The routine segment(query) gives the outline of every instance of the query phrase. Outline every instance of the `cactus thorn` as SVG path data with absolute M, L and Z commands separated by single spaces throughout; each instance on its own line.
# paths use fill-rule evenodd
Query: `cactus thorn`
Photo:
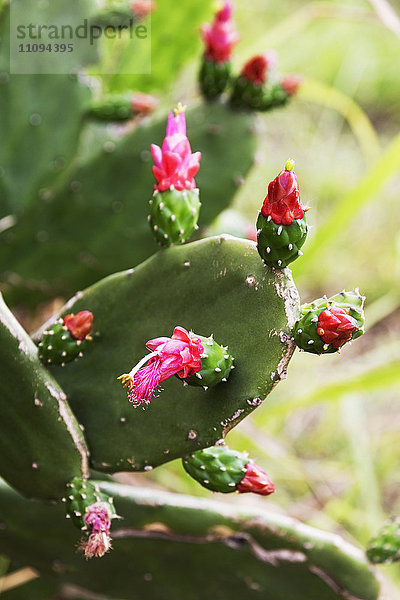
M 291 251 L 293 248 L 293 244 L 290 243 L 288 246 L 289 251 Z
M 227 379 L 226 378 L 222 378 L 221 382 L 222 381 L 223 382 L 227 382 Z
M 176 215 L 175 214 L 171 214 L 170 218 L 171 222 L 175 222 L 176 219 Z
M 269 247 L 268 248 L 267 246 L 266 251 L 268 254 L 271 252 L 271 248 Z
M 208 386 L 203 386 L 204 391 L 207 391 L 208 390 Z
M 283 227 L 281 226 L 279 226 L 277 231 L 277 235 L 280 236 L 283 230 Z
M 298 250 L 297 254 L 299 255 L 297 256 L 302 256 L 303 254 L 304 253 L 300 250 Z

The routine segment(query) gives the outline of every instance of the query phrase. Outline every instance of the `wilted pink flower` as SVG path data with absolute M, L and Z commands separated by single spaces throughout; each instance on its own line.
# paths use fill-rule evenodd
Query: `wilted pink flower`
M 166 131 L 166 135 L 161 148 L 153 143 L 151 146 L 151 152 L 154 160 L 153 173 L 157 181 L 155 188 L 160 191 L 164 191 L 173 186 L 178 190 L 189 189 L 194 189 L 196 185 L 194 178 L 200 167 L 201 152 L 192 153 L 190 144 L 186 134 L 186 123 L 184 109 L 180 103 L 174 112 L 169 114 Z
M 246 473 L 242 480 L 236 488 L 239 493 L 245 493 L 250 492 L 262 495 L 269 495 L 275 492 L 275 486 L 264 470 L 253 462 L 249 462 L 245 467 Z
M 89 335 L 92 329 L 93 319 L 93 314 L 89 311 L 80 311 L 79 313 L 75 314 L 72 313 L 65 316 L 63 320 L 63 323 L 67 328 L 73 338 L 82 341 Z
M 220 63 L 229 61 L 231 56 L 232 48 L 239 39 L 239 35 L 236 31 L 232 18 L 233 7 L 230 1 L 226 0 L 222 9 L 216 13 L 212 24 L 203 24 L 201 28 L 202 37 L 206 47 L 204 55 L 205 59 L 214 62 Z
M 270 51 L 263 55 L 258 55 L 250 59 L 244 66 L 241 72 L 241 76 L 256 85 L 262 85 L 266 82 L 269 71 L 277 66 L 277 55 L 275 51 Z
M 111 547 L 110 529 L 111 525 L 111 518 L 106 504 L 99 502 L 90 506 L 85 514 L 84 521 L 91 531 L 88 539 L 81 541 L 80 549 L 83 551 L 87 559 L 94 557 L 102 557 Z
M 158 103 L 158 99 L 151 95 L 139 92 L 133 94 L 131 99 L 131 103 L 132 111 L 136 114 L 138 113 L 143 114 L 147 114 L 153 111 L 157 107 Z
M 283 77 L 280 82 L 281 86 L 288 96 L 292 96 L 295 95 L 298 89 L 305 79 L 300 75 L 294 74 L 290 74 Z
M 181 378 L 187 378 L 201 370 L 202 366 L 201 356 L 204 350 L 199 338 L 179 326 L 174 329 L 172 338 L 164 337 L 149 340 L 146 345 L 153 352 L 144 357 L 128 374 L 124 374 L 119 377 L 122 381 L 123 386 L 128 388 L 129 401 L 136 407 L 144 403 L 148 405 L 158 386 L 161 382 L 176 374 Z
M 305 211 L 307 211 L 309 207 L 304 207 L 301 201 L 297 177 L 294 171 L 294 161 L 288 160 L 284 168 L 268 186 L 268 192 L 261 210 L 261 214 L 266 218 L 271 217 L 276 224 L 291 225 L 295 219 L 302 219 Z

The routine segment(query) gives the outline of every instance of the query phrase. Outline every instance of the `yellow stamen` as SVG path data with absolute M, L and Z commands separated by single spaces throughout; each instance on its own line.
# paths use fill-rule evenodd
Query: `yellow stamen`
M 181 102 L 180 101 L 175 109 L 173 109 L 173 112 L 176 117 L 177 116 L 186 110 L 186 106 L 183 106 Z
M 117 378 L 118 380 L 120 379 L 124 388 L 127 387 L 128 387 L 129 391 L 131 391 L 134 385 L 134 381 L 132 376 L 129 374 L 123 374 Z

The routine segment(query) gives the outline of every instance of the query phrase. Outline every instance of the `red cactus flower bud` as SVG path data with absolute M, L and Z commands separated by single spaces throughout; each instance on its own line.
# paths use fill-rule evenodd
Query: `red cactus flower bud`
M 142 20 L 155 9 L 156 3 L 152 0 L 133 0 L 131 3 L 131 9 L 137 20 Z
M 131 103 L 132 111 L 136 114 L 140 113 L 141 114 L 147 114 L 155 110 L 158 104 L 158 99 L 151 95 L 143 93 L 138 92 L 133 94 L 131 99 Z
M 346 309 L 332 307 L 320 313 L 317 326 L 317 332 L 324 343 L 329 344 L 338 349 L 352 338 L 352 334 L 358 329 L 357 321 L 349 315 L 349 309 L 345 310 Z
M 123 386 L 128 388 L 128 399 L 136 407 L 144 403 L 148 405 L 158 386 L 161 382 L 176 374 L 181 378 L 187 378 L 201 370 L 202 366 L 201 356 L 204 351 L 199 338 L 179 326 L 174 329 L 172 338 L 164 337 L 149 340 L 145 345 L 154 352 L 144 357 L 128 374 L 124 374 L 119 377 L 122 381 Z M 147 366 L 143 367 L 146 362 Z
M 275 486 L 264 470 L 253 462 L 249 462 L 245 467 L 246 473 L 244 477 L 237 487 L 237 491 L 240 493 L 245 493 L 250 492 L 262 495 L 269 495 L 275 492 Z
M 265 199 L 260 213 L 266 218 L 270 217 L 276 224 L 291 225 L 295 219 L 303 219 L 304 213 L 310 208 L 304 207 L 300 199 L 300 195 L 297 177 L 294 171 L 294 160 L 287 160 L 285 167 L 272 182 L 269 183 L 267 195 Z
M 63 322 L 67 328 L 73 338 L 81 341 L 85 339 L 90 333 L 92 329 L 93 321 L 93 314 L 89 311 L 81 311 L 76 314 L 71 313 L 64 317 Z
M 277 61 L 277 55 L 274 51 L 270 51 L 265 54 L 256 56 L 249 60 L 244 66 L 241 72 L 241 76 L 256 85 L 263 85 L 267 79 L 268 71 L 276 67 Z
M 111 549 L 111 540 L 110 536 L 111 518 L 107 506 L 103 503 L 99 502 L 90 506 L 87 510 L 84 519 L 85 524 L 91 529 L 91 532 L 88 539 L 81 541 L 80 548 L 84 553 L 87 559 L 94 557 L 102 557 L 107 551 Z
M 236 31 L 232 18 L 233 7 L 230 1 L 226 0 L 221 10 L 216 13 L 212 24 L 204 24 L 201 28 L 201 34 L 206 47 L 204 55 L 205 59 L 213 62 L 222 63 L 230 60 L 232 49 L 239 39 L 239 35 Z
M 289 74 L 282 78 L 280 82 L 281 86 L 288 96 L 292 96 L 296 94 L 301 84 L 303 83 L 304 79 L 302 76 L 295 74 Z
M 184 108 L 180 103 L 174 112 L 169 115 L 166 130 L 166 135 L 161 148 L 153 143 L 151 146 L 151 152 L 154 160 L 153 173 L 157 181 L 155 188 L 160 191 L 164 191 L 168 189 L 172 186 L 179 190 L 188 189 L 194 189 L 196 186 L 194 178 L 200 167 L 201 152 L 192 153 L 190 144 L 186 134 L 186 124 Z

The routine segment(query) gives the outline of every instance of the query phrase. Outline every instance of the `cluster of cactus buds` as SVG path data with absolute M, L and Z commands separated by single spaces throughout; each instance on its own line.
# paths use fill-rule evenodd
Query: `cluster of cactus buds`
M 169 246 L 173 244 L 181 244 L 188 240 L 197 226 L 200 208 L 199 191 L 196 187 L 194 178 L 200 167 L 201 152 L 196 152 L 192 154 L 190 144 L 186 134 L 185 108 L 181 104 L 169 115 L 166 131 L 166 135 L 161 148 L 155 144 L 151 144 L 151 151 L 154 161 L 153 171 L 156 181 L 153 197 L 150 201 L 150 209 L 149 222 L 156 240 L 161 246 Z
M 344 344 L 361 336 L 364 332 L 364 306 L 365 298 L 359 294 L 358 290 L 348 292 L 344 291 L 329 298 L 325 297 L 318 299 L 311 303 L 305 304 L 301 307 L 301 317 L 296 323 L 294 329 L 294 339 L 299 348 L 305 351 L 316 354 L 325 354 L 339 351 Z
M 260 256 L 269 267 L 283 268 L 298 258 L 302 253 L 300 249 L 306 240 L 308 229 L 305 213 L 309 208 L 303 206 L 300 197 L 298 182 L 294 169 L 294 160 L 287 160 L 285 167 L 269 185 L 267 194 L 257 220 L 257 245 Z
M 39 345 L 39 359 L 45 364 L 64 365 L 82 356 L 89 342 L 92 341 L 91 333 L 93 324 L 93 314 L 89 311 L 81 311 L 76 314 L 69 314 L 60 319 L 44 332 Z
M 160 337 L 148 341 L 146 345 L 152 352 L 139 361 L 129 373 L 120 376 L 123 386 L 128 389 L 128 397 L 134 408 L 143 404 L 148 405 L 162 381 L 176 375 L 188 385 L 201 385 L 206 389 L 226 380 L 233 368 L 233 359 L 229 353 L 227 347 L 221 347 L 214 341 L 212 335 L 208 338 L 190 332 L 179 326 L 174 329 L 172 337 Z
M 111 549 L 111 540 L 110 533 L 111 521 L 118 517 L 116 513 L 112 498 L 102 493 L 97 486 L 88 481 L 78 477 L 76 477 L 67 485 L 68 493 L 62 500 L 66 503 L 66 517 L 71 519 L 75 526 L 85 533 L 85 537 L 80 541 L 79 548 L 84 554 L 86 558 L 101 557 Z
M 262 468 L 257 465 L 244 454 L 222 445 L 210 447 L 193 453 L 183 459 L 183 465 L 186 472 L 204 487 L 212 491 L 223 493 L 230 493 L 236 491 L 240 493 L 246 493 L 250 492 L 262 495 L 271 495 L 275 490 L 274 484 Z
M 278 59 L 275 51 L 269 51 L 264 54 L 256 55 L 246 62 L 240 73 L 232 82 L 230 103 L 233 108 L 257 111 L 266 111 L 285 105 L 297 91 L 302 82 L 302 77 L 293 74 L 282 77 L 277 74 L 276 70 Z M 220 97 L 232 80 L 230 60 L 233 48 L 239 37 L 232 20 L 233 5 L 230 1 L 226 0 L 220 10 L 216 13 L 212 24 L 204 24 L 201 29 L 202 38 L 205 46 L 199 78 L 201 92 L 206 100 L 214 100 Z

